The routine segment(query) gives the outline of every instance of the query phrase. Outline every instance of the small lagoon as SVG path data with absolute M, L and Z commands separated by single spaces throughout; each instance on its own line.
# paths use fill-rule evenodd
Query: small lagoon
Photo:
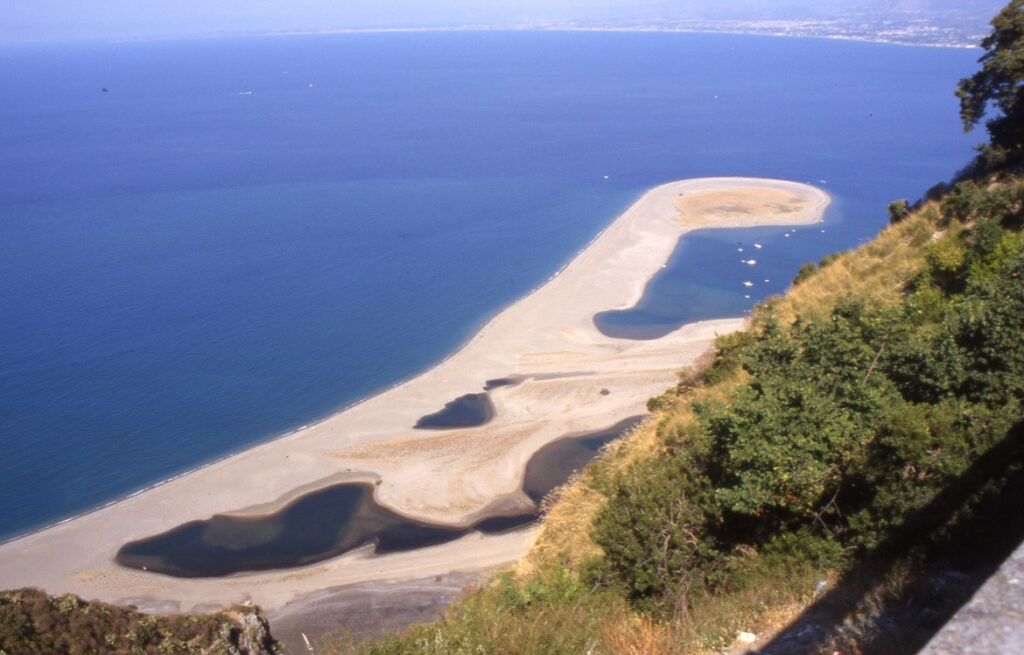
M 377 504 L 373 498 L 373 484 L 345 482 L 305 494 L 278 511 L 264 516 L 239 516 L 217 515 L 210 519 L 193 521 L 156 536 L 126 544 L 114 558 L 119 565 L 180 577 L 219 577 L 239 572 L 298 567 L 324 560 L 363 546 L 372 545 L 375 555 L 432 546 L 454 540 L 475 530 L 490 535 L 529 525 L 539 517 L 536 511 L 510 516 L 487 517 L 466 528 L 450 528 L 407 519 Z M 569 435 L 546 446 L 533 455 L 527 466 L 523 490 L 536 505 L 552 490 L 563 483 L 595 457 L 604 445 L 619 437 L 638 423 L 643 417 L 632 417 L 604 430 L 578 435 Z

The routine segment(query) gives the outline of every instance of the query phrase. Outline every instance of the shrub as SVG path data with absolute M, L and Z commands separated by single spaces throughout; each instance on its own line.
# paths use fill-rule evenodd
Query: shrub
M 908 215 L 910 210 L 908 201 L 905 199 L 901 199 L 890 202 L 887 207 L 890 223 L 894 224 L 900 222 Z

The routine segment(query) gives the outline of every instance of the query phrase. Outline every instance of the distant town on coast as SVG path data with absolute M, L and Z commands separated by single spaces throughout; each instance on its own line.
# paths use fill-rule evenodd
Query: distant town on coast
M 859 11 L 795 15 L 782 9 L 767 7 L 758 12 L 748 12 L 744 15 L 726 14 L 717 17 L 693 16 L 681 11 L 678 15 L 652 14 L 648 17 L 612 16 L 604 19 L 567 17 L 561 18 L 523 16 L 520 20 L 491 22 L 396 26 L 368 26 L 310 29 L 252 30 L 194 34 L 198 37 L 253 35 L 279 35 L 366 32 L 441 31 L 618 31 L 719 33 L 839 39 L 923 46 L 974 48 L 987 33 L 993 8 L 968 2 L 962 7 L 952 7 L 941 10 L 881 10 L 865 2 Z

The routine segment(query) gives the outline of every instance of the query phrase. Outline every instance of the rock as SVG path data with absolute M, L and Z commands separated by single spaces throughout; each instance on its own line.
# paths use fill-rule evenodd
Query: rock
M 271 636 L 268 622 L 261 609 L 248 601 L 245 605 L 232 607 L 228 614 L 239 626 L 234 629 L 227 629 L 223 635 L 224 639 L 229 645 L 227 651 L 233 655 L 262 655 L 276 652 L 275 641 Z

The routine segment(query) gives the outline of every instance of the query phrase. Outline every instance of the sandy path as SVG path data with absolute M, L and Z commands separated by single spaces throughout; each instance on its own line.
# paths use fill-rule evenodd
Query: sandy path
M 349 583 L 421 578 L 459 570 L 477 570 L 516 560 L 526 551 L 535 535 L 533 530 L 494 536 L 471 535 L 445 545 L 379 557 L 356 552 L 303 568 L 237 575 L 215 579 L 179 579 L 118 567 L 111 561 L 119 546 L 216 513 L 268 511 L 311 489 L 345 479 L 380 479 L 376 500 L 409 517 L 465 525 L 497 498 L 515 501 L 526 461 L 540 447 L 568 433 L 600 429 L 644 411 L 646 401 L 675 382 L 678 371 L 709 347 L 715 335 L 740 328 L 741 318 L 689 324 L 657 340 L 636 341 L 604 337 L 591 323 L 594 313 L 630 307 L 639 299 L 646 284 L 668 258 L 681 234 L 696 228 L 818 222 L 829 200 L 819 189 L 794 183 L 742 178 L 710 178 L 669 183 L 649 190 L 557 275 L 539 289 L 502 311 L 450 358 L 417 377 L 315 425 L 251 449 L 100 510 L 0 546 L 0 588 L 28 586 L 161 610 L 188 610 L 251 600 L 272 609 L 312 592 Z M 525 375 L 523 383 L 492 390 L 496 418 L 484 427 L 449 431 L 413 430 L 415 422 L 460 395 L 482 391 L 485 380 Z

